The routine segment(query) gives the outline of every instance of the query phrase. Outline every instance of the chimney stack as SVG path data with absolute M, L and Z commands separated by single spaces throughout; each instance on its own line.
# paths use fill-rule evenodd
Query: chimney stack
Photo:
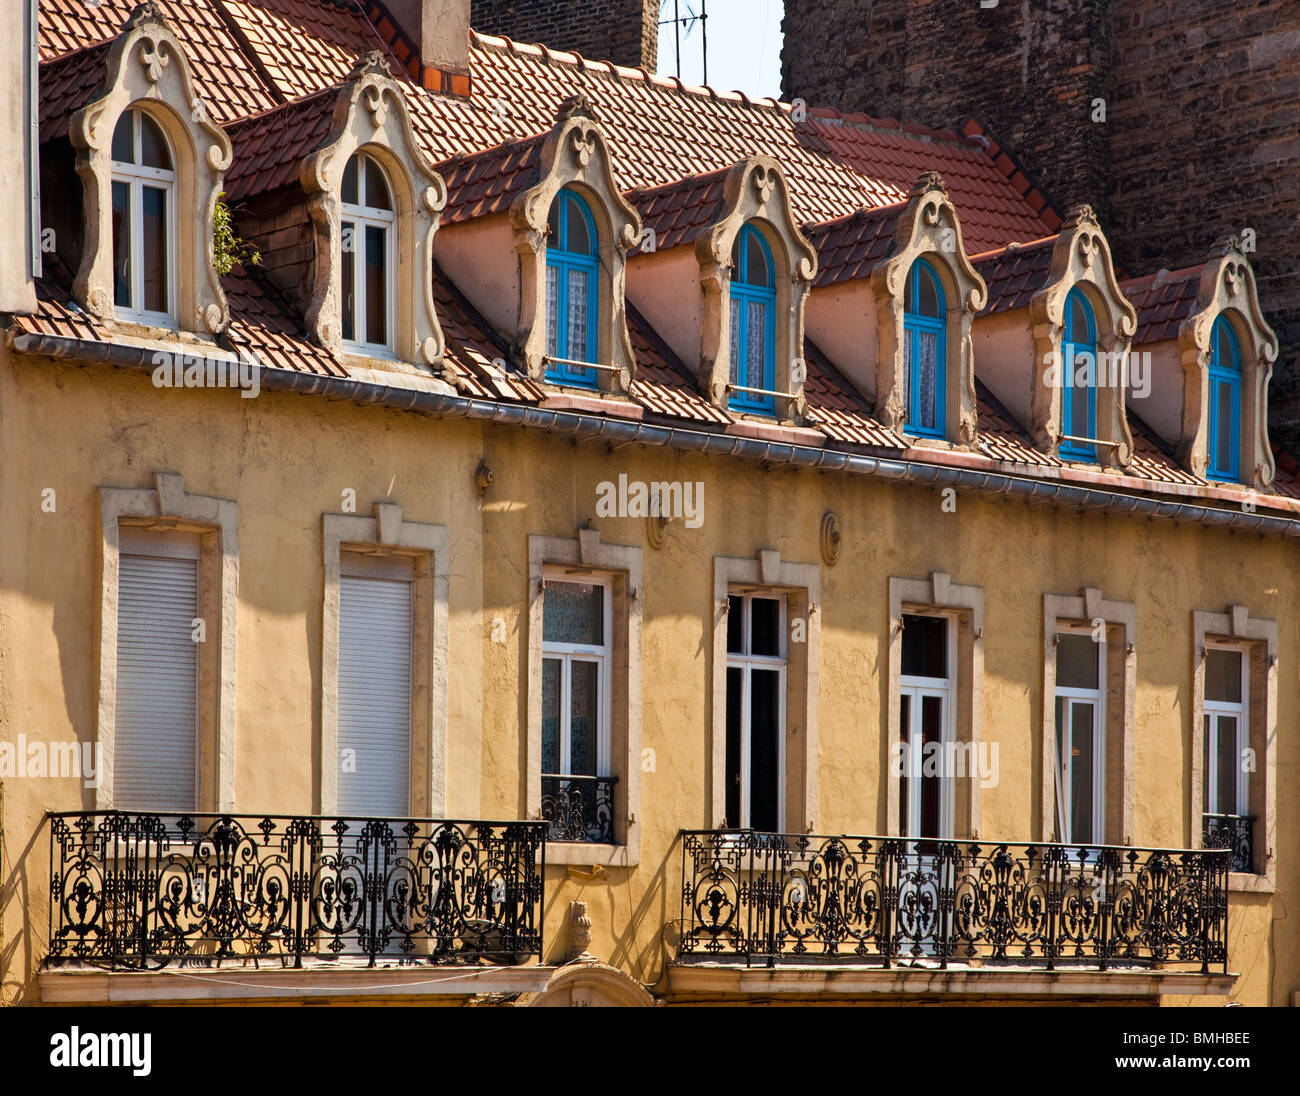
M 372 23 L 391 45 L 413 79 L 432 90 L 467 96 L 469 89 L 470 0 L 371 0 L 366 5 Z M 416 56 L 407 58 L 405 44 L 394 40 L 404 38 L 416 52 Z

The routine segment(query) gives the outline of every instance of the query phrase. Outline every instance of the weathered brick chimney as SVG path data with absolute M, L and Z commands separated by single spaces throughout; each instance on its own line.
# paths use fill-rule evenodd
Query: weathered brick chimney
M 391 44 L 396 55 L 413 79 L 431 90 L 466 96 L 470 91 L 469 36 L 470 0 L 367 0 L 367 15 L 382 37 Z
M 652 72 L 656 69 L 660 0 L 473 0 L 470 19 L 474 29 L 487 34 L 507 36 L 517 41 L 543 44 L 551 48 L 576 52 L 591 60 L 607 60 L 626 67 L 643 67 Z
M 0 265 L 0 312 L 30 312 L 35 310 L 34 263 L 39 256 L 39 243 L 34 237 L 34 166 L 37 153 L 32 100 L 35 54 L 35 5 L 26 0 L 5 0 L 9 31 L 0 45 L 0 147 L 7 151 L 0 165 L 0 207 L 6 214 L 0 221 L 0 254 L 7 257 Z

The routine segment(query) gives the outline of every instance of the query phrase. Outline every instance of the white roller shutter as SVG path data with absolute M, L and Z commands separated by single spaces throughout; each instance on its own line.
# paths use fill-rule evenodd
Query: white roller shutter
M 350 816 L 404 816 L 410 813 L 410 787 L 412 654 L 412 579 L 409 559 L 363 561 L 345 557 L 340 583 L 340 626 L 338 690 L 338 741 L 339 747 L 338 812 Z
M 112 802 L 116 808 L 133 811 L 194 811 L 197 807 L 198 645 L 193 642 L 192 627 L 198 612 L 198 538 L 180 536 L 158 537 L 152 543 L 137 533 L 123 541 L 135 551 L 121 553 L 118 599 L 117 676 Z M 154 554 L 135 554 L 143 548 Z

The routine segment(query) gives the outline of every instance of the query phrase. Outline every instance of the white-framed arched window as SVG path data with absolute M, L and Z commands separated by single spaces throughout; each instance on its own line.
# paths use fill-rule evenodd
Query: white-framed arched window
M 393 354 L 395 321 L 396 215 L 392 190 L 384 170 L 374 157 L 359 151 L 348 160 L 341 183 L 341 329 L 344 348 L 367 354 Z
M 111 201 L 113 302 L 118 317 L 149 323 L 173 324 L 176 313 L 176 175 L 174 154 L 161 126 L 143 110 L 127 109 L 119 118 L 111 142 Z

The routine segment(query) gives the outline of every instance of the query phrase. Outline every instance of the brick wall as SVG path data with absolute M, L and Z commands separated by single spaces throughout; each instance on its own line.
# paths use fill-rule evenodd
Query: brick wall
M 657 63 L 659 0 L 488 0 L 472 0 L 470 22 L 475 30 L 531 43 L 540 42 L 552 48 L 575 51 L 592 60 L 607 60 L 629 67 L 644 67 L 653 72 Z
M 1201 261 L 1219 235 L 1248 228 L 1256 230 L 1255 263 L 1265 312 L 1282 339 L 1281 359 L 1270 390 L 1273 437 L 1300 451 L 1300 81 L 1300 4 L 1290 0 L 1006 0 L 987 10 L 972 0 L 785 0 L 783 90 L 786 98 L 948 128 L 974 116 L 1011 149 L 1058 210 L 1080 200 L 1093 203 L 1111 237 L 1117 262 L 1127 274 L 1141 274 Z M 1106 99 L 1106 123 L 1093 122 L 1093 99 Z

